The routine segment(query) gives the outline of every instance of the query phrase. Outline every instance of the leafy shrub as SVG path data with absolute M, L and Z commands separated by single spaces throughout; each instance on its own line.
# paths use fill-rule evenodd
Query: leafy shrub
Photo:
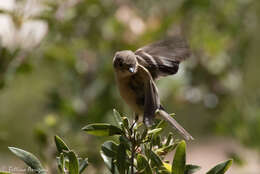
M 135 118 L 131 123 L 127 117 L 122 117 L 115 109 L 114 111 L 115 125 L 104 123 L 96 123 L 85 126 L 82 130 L 92 135 L 99 136 L 112 136 L 116 138 L 115 142 L 110 140 L 103 143 L 101 146 L 100 154 L 108 170 L 113 174 L 154 174 L 152 173 L 161 174 L 191 174 L 197 172 L 200 168 L 200 166 L 190 164 L 186 164 L 186 145 L 185 141 L 181 141 L 175 140 L 172 133 L 170 133 L 165 137 L 160 134 L 164 129 L 166 124 L 164 121 L 160 121 L 149 130 L 142 122 L 137 122 L 138 118 Z M 74 151 L 70 149 L 60 137 L 56 136 L 54 138 L 57 150 L 57 164 L 59 173 L 64 174 L 82 174 L 88 165 L 88 159 L 81 159 Z M 43 166 L 39 160 L 32 154 L 24 150 L 13 147 L 8 147 L 11 151 L 28 165 L 34 173 L 46 174 L 47 170 Z M 207 172 L 207 174 L 223 174 L 228 170 L 232 163 L 232 160 L 229 160 L 217 165 Z M 174 150 L 176 150 L 172 164 L 165 160 L 165 156 Z M 0 172 L 0 174 L 9 174 L 5 172 Z

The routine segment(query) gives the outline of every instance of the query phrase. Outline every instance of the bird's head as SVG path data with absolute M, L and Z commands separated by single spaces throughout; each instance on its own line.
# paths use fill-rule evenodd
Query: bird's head
M 137 71 L 138 64 L 137 61 L 136 56 L 133 51 L 125 50 L 127 51 L 122 51 L 116 52 L 116 53 L 113 60 L 113 65 L 115 70 L 117 74 L 123 77 L 132 75 L 136 73 Z

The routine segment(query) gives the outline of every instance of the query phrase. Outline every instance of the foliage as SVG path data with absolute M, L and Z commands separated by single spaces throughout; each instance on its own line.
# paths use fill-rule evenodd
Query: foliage
M 85 159 L 78 157 L 76 153 L 72 150 L 69 149 L 69 148 L 61 138 L 57 136 L 54 137 L 54 138 L 57 150 L 57 155 L 56 159 L 59 173 L 62 174 L 68 173 L 73 174 L 80 174 L 85 170 L 88 165 L 88 160 L 86 157 Z M 13 147 L 9 147 L 12 153 L 13 153 L 27 164 L 30 168 L 27 172 L 31 172 L 35 173 L 44 174 L 48 173 L 47 169 L 45 169 L 37 157 L 36 157 L 32 154 L 31 153 L 21 149 Z M 0 172 L 0 174 L 4 174 L 4 172 Z
M 161 174 L 190 174 L 198 171 L 201 167 L 194 165 L 186 164 L 186 145 L 185 141 L 175 141 L 171 133 L 167 137 L 163 137 L 161 134 L 165 127 L 164 121 L 161 121 L 148 130 L 146 126 L 141 122 L 137 122 L 139 118 L 135 118 L 131 124 L 127 117 L 121 117 L 119 113 L 114 109 L 114 120 L 117 125 L 105 124 L 90 124 L 83 128 L 84 131 L 91 135 L 104 136 L 116 136 L 116 141 L 112 141 L 110 140 L 103 143 L 100 153 L 109 171 L 114 174 L 133 174 L 131 173 L 150 174 L 154 173 Z M 208 174 L 223 174 L 230 166 L 233 160 L 229 160 L 216 166 L 209 171 Z M 165 161 L 166 155 L 173 151 L 176 149 L 172 165 Z M 112 131 L 108 128 L 115 128 L 121 131 Z M 92 126 L 94 125 L 100 125 L 98 126 Z M 169 167 L 170 164 L 173 167 Z M 104 127 L 107 127 L 105 130 Z
M 181 65 L 179 73 L 172 79 L 166 78 L 159 80 L 158 85 L 162 101 L 168 111 L 173 110 L 181 116 L 177 118 L 197 136 L 225 135 L 235 139 L 251 147 L 259 148 L 260 142 L 260 116 L 260 92 L 258 76 L 260 72 L 259 45 L 260 12 L 259 7 L 259 1 L 252 0 L 242 1 L 227 1 L 182 0 L 178 1 L 166 0 L 162 1 L 148 0 L 144 1 L 128 0 L 124 2 L 107 0 L 74 0 L 55 1 L 49 0 L 37 1 L 36 6 L 30 7 L 37 12 L 31 14 L 28 9 L 30 0 L 14 0 L 14 7 L 9 9 L 0 9 L 0 17 L 7 17 L 10 21 L 10 28 L 0 34 L 0 147 L 1 153 L 5 153 L 5 147 L 12 143 L 22 146 L 21 141 L 29 149 L 36 151 L 40 159 L 47 163 L 51 147 L 49 138 L 55 134 L 64 135 L 71 137 L 67 142 L 81 146 L 80 154 L 88 154 L 89 158 L 94 160 L 97 166 L 101 164 L 101 160 L 97 156 L 97 144 L 105 139 L 96 139 L 83 141 L 77 133 L 78 127 L 83 127 L 86 123 L 105 122 L 110 121 L 111 108 L 116 107 L 127 112 L 117 93 L 111 62 L 115 51 L 127 49 L 134 50 L 148 43 L 162 38 L 169 33 L 175 33 L 180 31 L 187 37 L 193 54 L 191 58 Z M 33 30 L 24 32 L 30 23 L 36 23 Z M 95 150 L 84 148 L 91 145 Z M 28 143 L 35 140 L 38 144 Z M 2 24 L 1 30 L 6 26 Z M 47 29 L 41 34 L 43 28 Z M 39 33 L 41 37 L 35 38 Z
M 175 141 L 171 133 L 166 137 L 162 137 L 160 134 L 164 129 L 162 120 L 149 131 L 143 123 L 137 123 L 138 118 L 134 119 L 132 125 L 126 117 L 121 117 L 118 112 L 114 110 L 114 115 L 115 119 L 120 126 L 116 126 L 109 124 L 91 124 L 83 128 L 84 131 L 92 135 L 103 136 L 117 136 L 117 142 L 111 141 L 107 141 L 102 144 L 100 153 L 108 170 L 113 174 L 132 174 L 136 173 L 141 174 L 150 174 L 154 173 L 161 174 L 190 174 L 194 173 L 200 169 L 200 167 L 195 165 L 186 164 L 186 145 L 185 141 Z M 73 150 L 70 149 L 60 137 L 56 136 L 54 138 L 57 150 L 57 163 L 59 173 L 63 174 L 67 173 L 72 174 L 80 174 L 85 170 L 88 165 L 88 160 L 78 157 Z M 34 173 L 46 174 L 47 172 L 42 166 L 41 162 L 32 154 L 24 150 L 13 147 L 9 147 L 10 150 L 30 167 Z M 207 174 L 224 174 L 232 164 L 232 160 L 228 160 L 212 168 Z M 176 150 L 172 164 L 170 164 L 164 160 L 166 155 L 176 149 Z M 121 131 L 110 131 L 115 128 Z M 5 174 L 4 172 L 0 173 L 1 174 Z

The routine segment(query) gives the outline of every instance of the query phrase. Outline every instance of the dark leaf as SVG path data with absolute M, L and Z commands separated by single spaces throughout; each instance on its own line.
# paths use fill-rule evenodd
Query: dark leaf
M 145 127 L 144 130 L 141 136 L 141 140 L 144 140 L 147 135 L 148 131 L 147 127 L 146 129 Z
M 229 169 L 232 164 L 233 160 L 228 160 L 224 162 L 219 164 L 214 167 L 209 171 L 208 170 L 207 174 L 223 174 Z
M 127 128 L 125 129 L 129 131 L 129 121 L 127 117 L 123 117 L 122 120 L 123 120 L 123 124 L 124 128 Z
M 148 162 L 144 156 L 142 154 L 138 154 L 137 157 L 137 165 L 138 173 L 143 174 L 152 174 L 152 171 L 150 166 Z
M 101 156 L 106 166 L 112 174 L 119 174 L 119 172 L 115 164 L 114 163 L 114 159 L 105 155 L 103 152 L 104 151 L 100 151 Z
M 200 170 L 201 168 L 202 167 L 195 165 L 191 165 L 189 164 L 185 166 L 185 170 L 184 174 L 192 174 Z
M 127 165 L 127 159 L 126 148 L 124 144 L 120 143 L 118 147 L 117 158 L 117 159 L 116 163 L 120 174 L 124 174 L 127 168 L 128 168 Z
M 112 141 L 107 141 L 103 144 L 102 144 L 101 148 L 104 154 L 109 157 L 115 158 L 117 154 L 118 150 L 118 145 Z
M 163 163 L 159 156 L 151 150 L 149 150 L 149 155 L 151 159 L 152 163 L 152 167 L 155 166 L 158 168 L 159 168 L 163 167 Z

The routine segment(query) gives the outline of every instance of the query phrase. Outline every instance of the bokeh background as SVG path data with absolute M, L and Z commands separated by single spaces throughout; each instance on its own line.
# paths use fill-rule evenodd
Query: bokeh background
M 54 158 L 54 149 L 53 136 L 57 134 L 62 137 L 70 146 L 83 156 L 88 157 L 91 164 L 86 173 L 101 174 L 106 173 L 101 159 L 99 155 L 99 148 L 104 139 L 85 135 L 80 129 L 86 124 L 96 122 L 112 122 L 112 108 L 131 116 L 131 112 L 121 99 L 115 84 L 112 63 L 113 56 L 116 51 L 128 49 L 135 50 L 139 47 L 162 38 L 170 34 L 181 33 L 186 36 L 192 51 L 192 57 L 182 64 L 177 75 L 161 79 L 157 82 L 162 102 L 168 111 L 176 113 L 176 118 L 197 140 L 188 143 L 188 162 L 203 166 L 202 173 L 221 161 L 230 158 L 236 159 L 228 174 L 260 174 L 259 156 L 260 148 L 260 33 L 260 0 L 165 0 L 161 1 L 153 0 L 56 0 L 0 0 L 0 169 L 10 166 L 23 165 L 8 151 L 7 146 L 15 146 L 34 153 L 48 166 L 52 166 Z

